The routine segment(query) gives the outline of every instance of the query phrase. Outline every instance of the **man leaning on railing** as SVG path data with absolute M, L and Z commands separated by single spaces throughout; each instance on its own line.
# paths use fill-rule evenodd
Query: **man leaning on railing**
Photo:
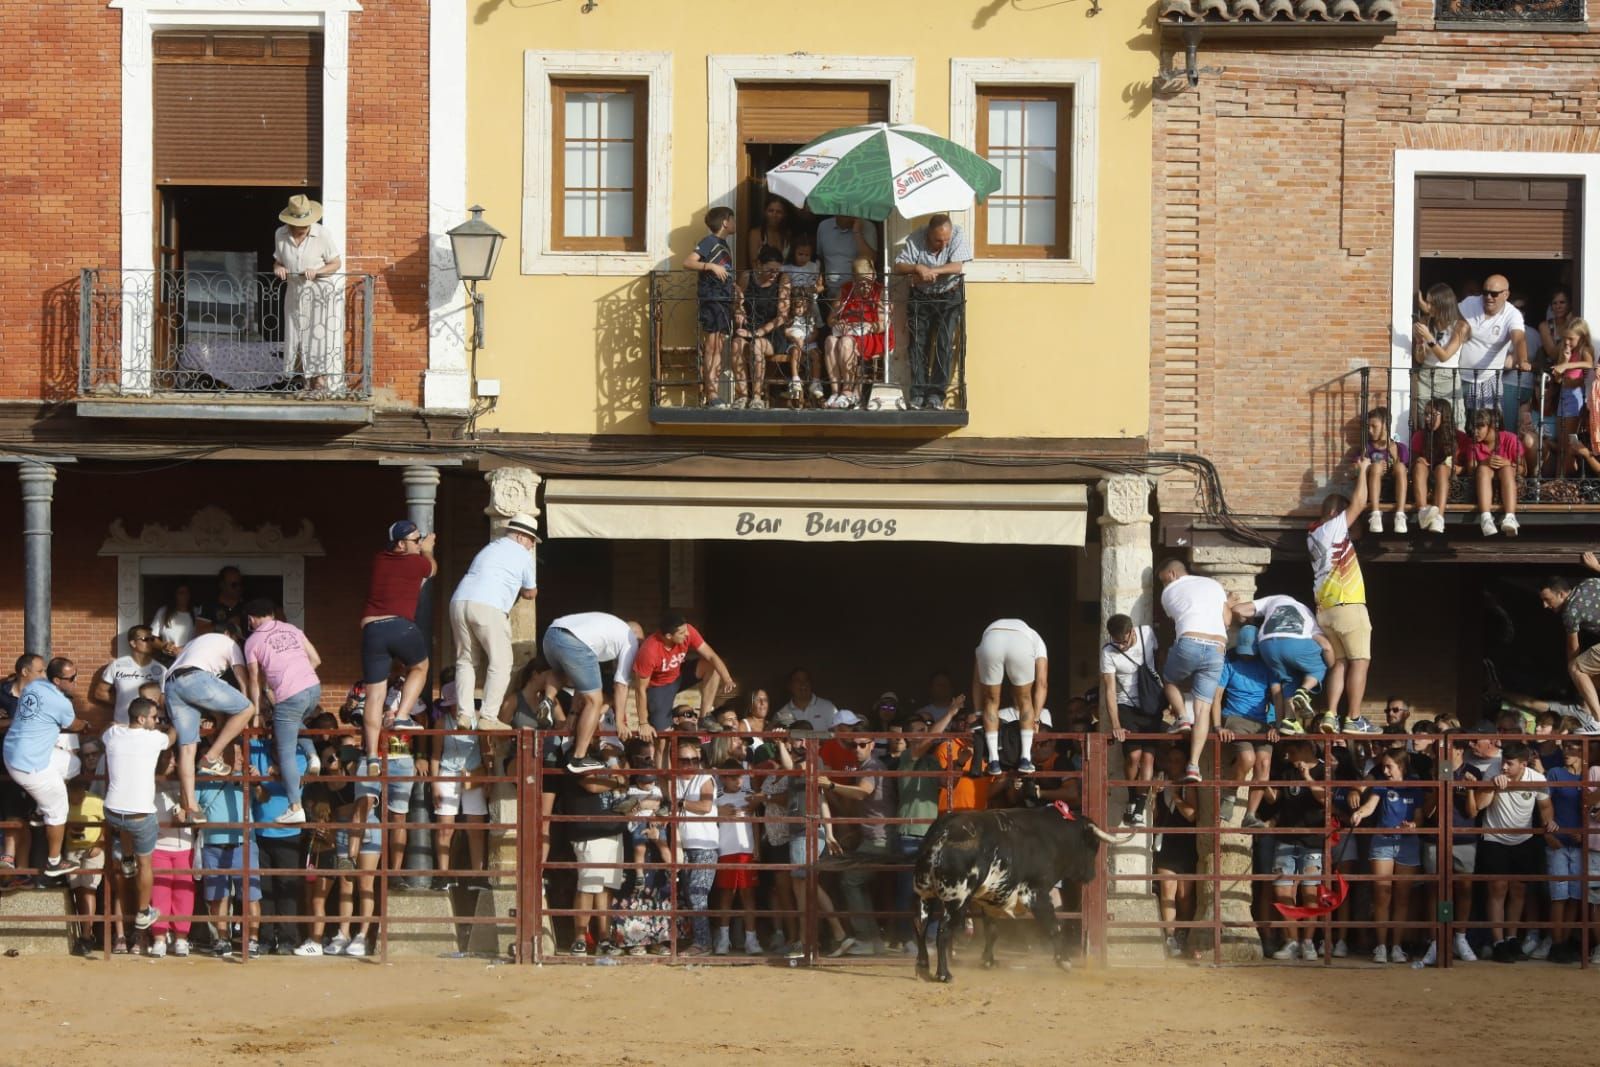
M 954 344 L 963 311 L 964 293 L 961 274 L 973 254 L 966 234 L 944 213 L 932 215 L 925 226 L 908 236 L 893 266 L 894 274 L 911 276 L 906 319 L 910 334 L 909 360 L 912 374 L 911 409 L 943 410 L 952 369 Z

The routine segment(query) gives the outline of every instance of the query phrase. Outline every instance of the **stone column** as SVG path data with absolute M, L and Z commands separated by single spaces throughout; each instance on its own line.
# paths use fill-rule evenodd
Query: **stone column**
M 439 469 L 433 465 L 413 464 L 404 467 L 402 477 L 404 486 L 408 517 L 424 535 L 433 532 L 440 474 Z
M 1233 546 L 1196 546 L 1190 551 L 1193 572 L 1215 579 L 1234 597 L 1255 597 L 1257 579 L 1271 561 L 1271 549 Z M 1215 790 L 1201 787 L 1199 799 L 1199 824 L 1238 827 L 1244 813 L 1245 789 Z M 1225 832 L 1221 835 L 1220 868 L 1224 876 L 1248 876 L 1253 871 L 1251 835 Z M 1220 883 L 1221 916 L 1227 922 L 1249 923 L 1252 917 L 1253 882 L 1240 879 Z M 1244 961 L 1262 959 L 1260 941 L 1249 925 L 1224 931 L 1223 956 L 1227 960 Z M 1208 918 L 1214 908 L 1210 884 L 1200 883 L 1198 889 L 1197 918 Z M 1200 873 L 1211 873 L 1216 863 L 1209 838 L 1200 837 Z M 1212 764 L 1209 751 L 1203 765 L 1209 778 Z M 1234 772 L 1224 767 L 1225 776 L 1232 777 Z M 1201 937 L 1201 943 L 1209 946 L 1209 939 Z
M 23 509 L 24 601 L 24 649 L 48 659 L 52 653 L 51 611 L 52 607 L 52 500 L 57 472 L 55 466 L 40 462 L 24 462 L 18 466 Z

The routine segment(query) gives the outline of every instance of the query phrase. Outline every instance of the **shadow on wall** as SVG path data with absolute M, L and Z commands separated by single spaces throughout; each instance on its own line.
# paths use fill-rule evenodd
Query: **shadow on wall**
M 1300 498 L 1303 506 L 1316 506 L 1331 488 L 1344 486 L 1347 493 L 1350 480 L 1350 465 L 1354 452 L 1362 444 L 1367 396 L 1361 370 L 1352 370 L 1346 374 L 1311 388 L 1309 409 L 1310 419 L 1307 453 L 1311 461 L 1300 485 Z M 1383 403 L 1383 397 L 1370 400 L 1372 404 Z
M 81 281 L 74 279 L 46 289 L 43 295 L 40 317 L 40 360 L 42 397 L 47 401 L 64 401 L 76 396 L 79 389 L 79 366 L 81 335 L 80 319 Z M 96 342 L 115 342 L 115 337 L 101 337 Z
M 988 0 L 977 9 L 972 19 L 972 29 L 982 30 L 995 16 L 1008 7 L 1019 13 L 1024 14 L 1085 0 Z
M 596 303 L 595 349 L 596 367 L 596 415 L 598 432 L 616 432 L 626 423 L 637 423 L 646 404 L 649 381 L 648 358 L 649 277 L 641 276 L 626 280 L 621 287 L 601 296 Z

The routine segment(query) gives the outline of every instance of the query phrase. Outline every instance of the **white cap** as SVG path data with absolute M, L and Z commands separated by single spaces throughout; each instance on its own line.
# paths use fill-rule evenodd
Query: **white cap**
M 860 725 L 862 721 L 854 712 L 846 709 L 841 709 L 836 712 L 831 727 L 846 726 L 853 726 Z

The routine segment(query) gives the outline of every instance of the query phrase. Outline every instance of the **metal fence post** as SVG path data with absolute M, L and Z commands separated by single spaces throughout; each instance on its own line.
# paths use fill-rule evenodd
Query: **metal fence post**
M 1102 967 L 1108 963 L 1108 943 L 1109 879 L 1115 870 L 1114 855 L 1109 847 L 1102 852 L 1099 877 L 1093 879 L 1084 887 L 1080 899 L 1082 934 L 1086 942 L 1086 955 L 1090 952 Z M 1105 828 L 1109 806 L 1108 735 L 1099 732 L 1084 735 L 1085 771 L 1084 796 L 1087 816 L 1098 826 Z

